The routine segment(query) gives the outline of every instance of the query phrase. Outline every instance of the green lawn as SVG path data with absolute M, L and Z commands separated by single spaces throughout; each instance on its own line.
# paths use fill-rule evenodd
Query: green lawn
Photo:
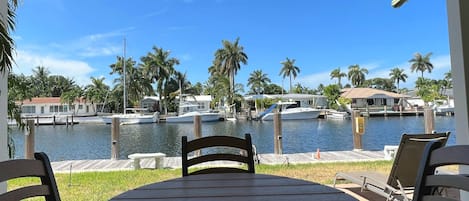
M 164 169 L 162 170 L 141 170 L 131 171 L 99 172 L 73 173 L 70 178 L 70 174 L 56 174 L 56 178 L 60 194 L 63 201 L 103 201 L 108 200 L 112 197 L 131 189 L 147 184 L 174 178 L 181 176 L 181 169 Z M 336 172 L 362 170 L 379 171 L 387 174 L 390 170 L 391 166 L 391 161 L 381 161 L 377 162 L 338 163 L 322 163 L 298 165 L 260 165 L 256 166 L 256 173 L 280 175 L 318 182 L 324 184 L 331 184 Z M 24 178 L 11 181 L 8 183 L 9 189 L 13 189 L 26 183 L 38 182 L 40 180 L 35 180 Z M 43 199 L 32 199 L 30 200 L 44 200 Z

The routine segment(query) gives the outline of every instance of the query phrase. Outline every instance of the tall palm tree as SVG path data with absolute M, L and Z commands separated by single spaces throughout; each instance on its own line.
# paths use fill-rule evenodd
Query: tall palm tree
M 284 78 L 288 76 L 289 78 L 289 88 L 290 94 L 292 91 L 292 75 L 294 79 L 296 78 L 298 73 L 300 73 L 300 69 L 299 67 L 294 65 L 295 61 L 295 59 L 291 59 L 291 61 L 287 56 L 286 61 L 281 62 L 281 63 L 283 66 L 281 70 L 279 75 L 282 75 L 283 77 Z
M 162 103 L 162 97 L 169 94 L 164 94 L 164 89 L 169 81 L 172 74 L 174 74 L 174 66 L 179 64 L 179 59 L 172 57 L 170 59 L 170 51 L 165 50 L 161 48 L 154 46 L 153 48 L 153 52 L 149 52 L 146 56 L 142 57 L 141 60 L 143 62 L 142 66 L 144 71 L 146 75 L 150 77 L 150 78 L 153 83 L 157 83 L 157 90 L 159 98 L 159 102 Z M 159 104 L 159 111 L 162 111 L 162 104 Z
M 5 72 L 5 68 L 11 71 L 12 64 L 14 63 L 13 59 L 14 45 L 14 39 L 9 35 L 10 31 L 14 31 L 15 25 L 15 19 L 16 15 L 15 12 L 18 5 L 18 0 L 8 0 L 7 3 L 8 8 L 7 9 L 7 16 L 5 17 L 6 21 L 0 20 L 0 73 Z M 5 16 L 0 16 L 1 19 Z
M 337 67 L 339 68 L 333 70 L 330 74 L 331 79 L 337 78 L 338 80 L 338 84 L 341 89 L 342 87 L 341 82 L 341 78 L 343 77 L 347 77 L 347 74 L 343 72 L 342 73 L 340 67 Z
M 430 61 L 430 57 L 432 54 L 431 52 L 426 54 L 427 55 L 423 56 L 419 53 L 418 52 L 414 54 L 414 58 L 410 59 L 409 61 L 411 64 L 411 72 L 418 71 L 422 72 L 421 73 L 421 77 L 423 78 L 423 74 L 426 70 L 430 74 L 433 68 L 433 64 Z
M 348 78 L 351 82 L 354 87 L 358 87 L 362 85 L 366 79 L 365 75 L 368 74 L 368 70 L 365 68 L 359 68 L 361 67 L 357 64 L 349 66 Z
M 394 83 L 395 81 L 397 85 L 397 92 L 399 92 L 399 82 L 401 81 L 406 82 L 406 79 L 409 77 L 404 73 L 404 69 L 401 69 L 396 67 L 396 68 L 391 69 L 391 72 L 389 74 L 390 78 Z
M 221 74 L 229 77 L 230 85 L 228 96 L 228 101 L 230 105 L 233 103 L 233 99 L 235 91 L 235 82 L 234 78 L 241 66 L 241 63 L 246 65 L 248 60 L 248 56 L 244 51 L 244 47 L 239 45 L 239 36 L 233 43 L 226 40 L 222 40 L 223 48 L 218 49 L 215 53 L 215 58 L 213 63 L 215 67 L 217 72 Z
M 259 94 L 264 92 L 264 87 L 272 81 L 268 78 L 267 74 L 263 73 L 262 70 L 254 70 L 250 75 L 250 76 L 248 79 L 248 83 L 247 85 L 251 87 L 251 89 L 254 93 Z

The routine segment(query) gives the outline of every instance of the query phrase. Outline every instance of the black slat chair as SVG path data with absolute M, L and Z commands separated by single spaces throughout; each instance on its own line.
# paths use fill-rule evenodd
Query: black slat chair
M 245 139 L 229 136 L 211 136 L 199 138 L 191 141 L 187 141 L 187 136 L 182 136 L 182 175 L 185 176 L 197 174 L 222 173 L 255 173 L 253 156 L 252 143 L 250 134 L 245 134 Z M 240 167 L 209 167 L 194 171 L 189 173 L 189 168 L 195 165 L 208 162 L 213 162 L 216 161 L 230 161 L 243 163 L 247 165 L 247 169 Z M 201 150 L 215 147 L 227 147 L 239 151 L 236 153 L 215 153 L 203 154 L 199 156 L 195 156 L 190 158 L 188 157 L 189 153 L 199 150 Z
M 0 200 L 5 201 L 16 201 L 28 198 L 36 197 L 40 196 L 44 197 L 46 201 L 60 201 L 60 198 L 55 178 L 51 166 L 48 156 L 44 152 L 39 152 L 34 154 L 35 159 L 21 159 L 4 161 L 0 162 L 0 182 L 4 182 L 13 179 L 25 177 L 33 177 L 40 178 L 41 182 L 40 184 L 34 184 L 27 186 L 23 186 L 19 188 L 0 194 Z
M 451 165 L 469 165 L 469 158 L 467 155 L 469 152 L 469 145 L 458 145 L 445 147 L 441 147 L 441 142 L 436 141 L 428 144 L 425 148 L 422 160 L 421 160 L 415 186 L 413 197 L 413 201 L 432 201 L 436 200 L 441 201 L 454 201 L 459 200 L 459 196 L 452 196 L 442 192 L 448 191 L 449 190 L 458 192 L 460 189 L 469 193 L 469 179 L 468 175 L 462 174 L 436 174 L 435 172 L 436 168 Z

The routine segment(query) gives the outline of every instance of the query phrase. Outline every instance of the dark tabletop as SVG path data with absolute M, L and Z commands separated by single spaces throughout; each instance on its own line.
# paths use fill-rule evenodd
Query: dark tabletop
M 277 200 L 300 201 L 304 200 L 325 201 L 353 201 L 358 200 L 353 197 L 337 189 L 331 187 L 308 181 L 272 175 L 241 173 L 227 173 L 223 174 L 209 174 L 188 176 L 151 184 L 140 187 L 136 189 L 125 192 L 111 199 L 111 201 L 142 201 L 159 200 L 163 201 L 176 200 L 193 200 L 208 201 L 212 200 L 227 201 L 252 200 Z

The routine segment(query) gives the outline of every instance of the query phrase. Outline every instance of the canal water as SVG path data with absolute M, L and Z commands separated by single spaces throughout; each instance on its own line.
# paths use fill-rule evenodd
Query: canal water
M 111 126 L 102 124 L 78 124 L 74 126 L 42 126 L 36 127 L 35 147 L 36 151 L 42 151 L 47 153 L 52 161 L 94 159 L 109 159 L 111 155 Z M 290 153 L 313 152 L 319 149 L 323 151 L 353 150 L 353 141 L 351 120 L 313 119 L 315 120 L 299 120 L 282 122 L 283 144 L 283 153 Z M 194 137 L 193 124 L 178 124 L 162 123 L 158 124 L 124 125 L 120 126 L 120 159 L 126 159 L 127 155 L 134 153 L 161 152 L 171 156 L 179 156 L 181 147 L 181 136 L 188 135 L 190 140 Z M 406 117 L 375 117 L 366 119 L 365 130 L 362 140 L 364 150 L 382 150 L 385 145 L 398 145 L 402 133 L 424 133 L 424 117 L 408 116 Z M 258 153 L 274 153 L 273 145 L 274 133 L 273 122 L 251 121 L 225 121 L 206 123 L 202 124 L 202 135 L 227 135 L 243 137 L 245 133 L 250 133 Z M 435 119 L 435 130 L 440 132 L 451 131 L 451 136 L 447 144 L 455 144 L 455 122 L 454 117 L 438 116 Z M 16 151 L 15 158 L 24 158 L 24 132 L 12 127 L 12 135 L 15 142 Z

